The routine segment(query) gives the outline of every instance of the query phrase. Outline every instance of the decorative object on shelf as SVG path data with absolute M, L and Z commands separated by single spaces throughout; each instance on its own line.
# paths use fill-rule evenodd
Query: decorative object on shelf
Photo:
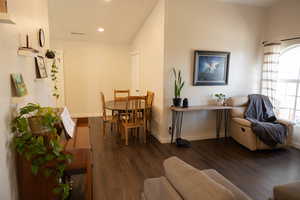
M 18 55 L 25 56 L 35 57 L 39 52 L 38 50 L 32 48 L 20 47 L 18 50 Z
M 41 107 L 40 105 L 29 103 L 29 104 L 21 108 L 18 116 L 13 119 L 12 124 L 12 130 L 14 134 L 13 145 L 19 155 L 29 161 L 31 166 L 31 171 L 34 175 L 38 175 L 44 174 L 46 182 L 48 177 L 53 177 L 55 181 L 55 188 L 53 188 L 53 193 L 60 196 L 62 200 L 68 199 L 70 188 L 69 183 L 63 182 L 64 178 L 64 171 L 72 159 L 71 155 L 64 152 L 62 146 L 59 142 L 59 136 L 57 127 L 60 123 L 60 119 L 55 109 L 50 107 Z
M 0 0 L 0 23 L 11 24 L 15 24 L 15 23 L 11 18 L 8 13 L 8 11 L 7 0 Z
M 13 96 L 20 97 L 27 95 L 27 90 L 22 74 L 18 73 L 14 73 L 16 74 L 11 74 L 11 78 L 13 85 L 13 94 L 14 92 Z
M 44 47 L 45 45 L 45 33 L 43 29 L 41 29 L 43 28 L 39 29 L 38 34 L 39 43 L 40 47 Z
M 217 100 L 217 105 L 220 106 L 224 106 L 226 99 L 226 95 L 221 93 L 213 95 L 217 98 L 216 102 Z
M 53 61 L 52 65 L 51 66 L 51 79 L 54 83 L 53 90 L 53 94 L 52 94 L 56 99 L 57 100 L 58 100 L 60 96 L 58 90 L 58 79 L 57 75 L 59 71 L 57 70 L 59 70 L 56 64 L 56 60 L 55 51 L 49 50 L 48 49 L 45 55 L 48 59 L 52 59 Z
M 47 74 L 46 66 L 45 64 L 44 57 L 40 56 L 36 56 L 38 57 L 35 57 L 36 73 L 38 79 L 46 78 L 48 77 Z
M 182 89 L 183 89 L 185 83 L 186 82 L 182 81 L 181 70 L 178 71 L 178 73 L 174 67 L 173 70 L 175 80 L 174 87 L 174 92 L 175 98 L 173 98 L 173 104 L 175 107 L 179 107 L 181 105 L 181 101 L 182 99 L 180 98 Z
M 205 51 L 200 51 L 196 50 L 194 54 L 194 75 L 193 80 L 194 78 L 193 84 L 196 86 L 202 86 L 223 85 L 227 85 L 228 83 L 229 64 L 230 62 L 230 52 Z
M 183 101 L 183 103 L 182 107 L 184 108 L 188 108 L 189 104 L 188 103 L 188 99 L 186 97 Z
M 30 46 L 30 41 L 29 36 L 30 35 L 26 34 L 26 46 L 24 47 L 20 47 L 18 50 L 18 55 L 27 56 L 35 57 L 39 52 L 39 51 L 31 47 Z

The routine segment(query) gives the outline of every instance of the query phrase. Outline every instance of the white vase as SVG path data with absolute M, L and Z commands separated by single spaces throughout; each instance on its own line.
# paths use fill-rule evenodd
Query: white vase
M 217 106 L 223 106 L 224 104 L 224 99 L 217 99 Z

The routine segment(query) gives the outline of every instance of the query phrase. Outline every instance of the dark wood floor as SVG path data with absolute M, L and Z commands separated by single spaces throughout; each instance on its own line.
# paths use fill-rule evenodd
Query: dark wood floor
M 283 150 L 269 151 L 251 152 L 244 148 L 230 139 L 224 140 L 208 140 L 192 142 L 192 148 L 186 149 L 181 149 L 169 144 L 161 144 L 153 138 L 150 144 L 140 144 L 139 142 L 131 141 L 129 146 L 127 147 L 121 143 L 114 133 L 103 140 L 100 127 L 102 123 L 100 118 L 90 118 L 89 123 L 91 128 L 92 142 L 94 150 L 94 200 L 139 200 L 143 187 L 143 181 L 147 178 L 158 177 L 164 175 L 162 164 L 165 159 L 171 156 L 176 156 L 197 168 L 202 169 L 215 169 L 231 181 L 255 200 L 266 200 L 272 196 L 272 189 L 274 185 L 283 184 L 300 179 L 300 151 L 292 148 Z

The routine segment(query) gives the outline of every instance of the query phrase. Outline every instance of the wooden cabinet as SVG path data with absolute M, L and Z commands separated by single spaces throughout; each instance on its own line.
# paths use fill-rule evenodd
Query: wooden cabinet
M 84 200 L 93 200 L 92 190 L 93 186 L 92 175 L 92 164 L 92 149 L 90 141 L 90 136 L 89 127 L 85 127 L 77 126 L 73 139 L 66 140 L 62 139 L 61 143 L 64 147 L 65 152 L 67 152 L 73 155 L 73 159 L 71 163 L 67 166 L 66 173 L 70 174 L 73 172 L 82 171 L 86 174 L 84 183 L 85 187 L 85 196 Z M 51 177 L 47 178 L 41 173 L 36 176 L 32 175 L 31 170 L 31 165 L 27 160 L 22 157 L 18 156 L 17 163 L 18 176 L 19 192 L 19 200 L 59 200 L 60 198 L 53 194 L 53 188 L 55 188 L 55 180 Z
M 7 0 L 0 0 L 0 12 L 3 13 L 7 13 Z

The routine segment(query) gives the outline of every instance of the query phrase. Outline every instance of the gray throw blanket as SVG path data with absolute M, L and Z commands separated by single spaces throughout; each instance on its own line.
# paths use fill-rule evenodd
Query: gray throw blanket
M 245 113 L 245 118 L 251 122 L 251 126 L 252 130 L 260 140 L 264 142 L 267 145 L 274 147 L 278 144 L 283 144 L 287 136 L 287 128 L 283 125 L 276 122 L 276 118 L 274 113 L 272 104 L 267 96 L 256 94 L 252 94 L 254 95 L 249 95 L 250 102 L 247 110 Z

